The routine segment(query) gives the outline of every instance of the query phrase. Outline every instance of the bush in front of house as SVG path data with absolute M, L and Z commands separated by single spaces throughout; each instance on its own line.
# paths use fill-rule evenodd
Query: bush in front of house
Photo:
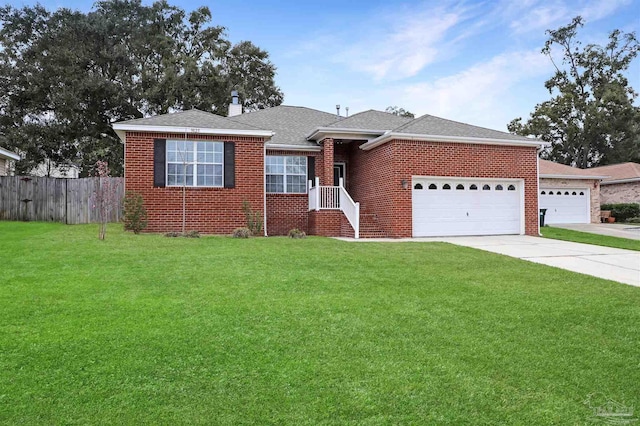
M 252 234 L 251 230 L 249 228 L 245 227 L 241 227 L 233 230 L 232 235 L 233 238 L 248 238 L 253 235 Z
M 615 217 L 617 222 L 624 222 L 628 221 L 628 219 L 640 216 L 640 204 L 636 203 L 618 203 L 614 204 L 605 204 L 601 205 L 601 210 L 611 210 L 611 216 Z
M 199 231 L 195 230 L 191 230 L 184 233 L 178 232 L 170 232 L 164 233 L 165 237 L 175 237 L 194 238 L 200 238 L 200 234 Z
M 640 224 L 640 216 L 636 217 L 634 217 L 627 219 L 627 223 L 636 223 Z
M 288 235 L 290 238 L 297 239 L 305 238 L 306 237 L 306 233 L 296 228 L 289 231 Z
M 148 223 L 147 218 L 147 214 L 142 196 L 134 191 L 127 191 L 125 195 L 123 204 L 124 206 L 124 214 L 123 218 L 124 222 L 124 229 L 132 231 L 136 234 L 139 234 L 142 230 L 146 228 Z
M 242 203 L 242 209 L 245 215 L 247 227 L 250 231 L 252 235 L 260 235 L 262 230 L 263 222 L 263 218 L 261 212 L 252 210 L 250 203 L 245 200 Z

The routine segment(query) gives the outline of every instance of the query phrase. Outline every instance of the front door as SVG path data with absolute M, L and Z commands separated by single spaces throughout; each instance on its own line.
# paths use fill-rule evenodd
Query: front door
M 333 170 L 334 177 L 334 181 L 333 185 L 335 186 L 339 186 L 339 181 L 342 177 L 343 181 L 343 184 L 346 185 L 345 178 L 345 163 L 334 163 Z

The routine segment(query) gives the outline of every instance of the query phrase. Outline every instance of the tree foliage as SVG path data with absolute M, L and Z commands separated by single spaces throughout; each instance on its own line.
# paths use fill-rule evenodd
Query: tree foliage
M 402 108 L 400 108 L 396 106 L 390 106 L 386 108 L 385 112 L 393 114 L 398 116 L 410 118 L 415 118 L 414 114 Z
M 104 0 L 96 3 L 91 13 L 83 13 L 63 8 L 51 12 L 39 5 L 17 9 L 11 6 L 0 7 L 0 135 L 7 137 L 9 147 L 20 151 L 25 159 L 17 164 L 18 172 L 27 172 L 37 165 L 47 160 L 56 165 L 79 165 L 82 175 L 89 175 L 92 167 L 99 159 L 111 164 L 113 175 L 122 172 L 123 148 L 111 127 L 112 122 L 167 112 L 194 108 L 226 115 L 230 91 L 234 88 L 239 91 L 244 108 L 249 111 L 281 104 L 283 95 L 274 82 L 275 66 L 271 63 L 267 52 L 247 41 L 232 45 L 225 35 L 225 27 L 211 25 L 212 16 L 208 8 L 201 7 L 189 13 L 162 0 L 146 6 L 139 0 Z
M 558 163 L 577 166 L 581 168 L 627 161 L 640 161 L 640 109 L 633 104 L 637 94 L 629 84 L 625 74 L 640 49 L 634 33 L 624 33 L 619 30 L 612 31 L 605 46 L 590 44 L 583 48 L 577 37 L 578 29 L 583 26 L 583 19 L 578 16 L 567 26 L 547 31 L 549 38 L 541 52 L 549 57 L 556 69 L 555 74 L 544 84 L 553 98 L 536 106 L 526 123 L 519 117 L 508 125 L 509 131 L 526 136 L 534 136 L 550 143 L 551 147 L 541 155 Z M 553 56 L 560 52 L 561 62 Z

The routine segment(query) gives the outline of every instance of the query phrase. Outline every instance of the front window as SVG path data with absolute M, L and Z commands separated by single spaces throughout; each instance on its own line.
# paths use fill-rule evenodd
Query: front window
M 223 186 L 223 142 L 201 141 L 183 141 L 167 140 L 167 186 L 198 186 L 219 187 Z
M 307 165 L 307 158 L 304 156 L 266 156 L 265 162 L 266 190 L 269 193 L 306 193 Z

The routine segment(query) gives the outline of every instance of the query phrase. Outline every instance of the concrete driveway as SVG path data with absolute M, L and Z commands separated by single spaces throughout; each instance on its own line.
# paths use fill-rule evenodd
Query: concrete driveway
M 513 236 L 448 237 L 442 238 L 417 238 L 413 241 L 441 241 L 488 251 L 585 274 L 620 282 L 640 287 L 640 252 L 543 238 L 519 235 Z
M 636 251 L 613 248 L 521 235 L 507 235 L 504 236 L 446 237 L 412 238 L 402 239 L 368 239 L 336 238 L 341 240 L 353 242 L 401 242 L 405 241 L 424 242 L 444 242 L 483 250 L 581 273 L 640 287 L 640 252 Z
M 589 224 L 554 224 L 549 226 L 553 227 L 560 228 L 596 234 L 632 239 L 640 240 L 640 225 L 634 224 L 620 224 L 616 223 L 610 224 L 606 224 L 602 223 L 598 224 L 591 223 Z

